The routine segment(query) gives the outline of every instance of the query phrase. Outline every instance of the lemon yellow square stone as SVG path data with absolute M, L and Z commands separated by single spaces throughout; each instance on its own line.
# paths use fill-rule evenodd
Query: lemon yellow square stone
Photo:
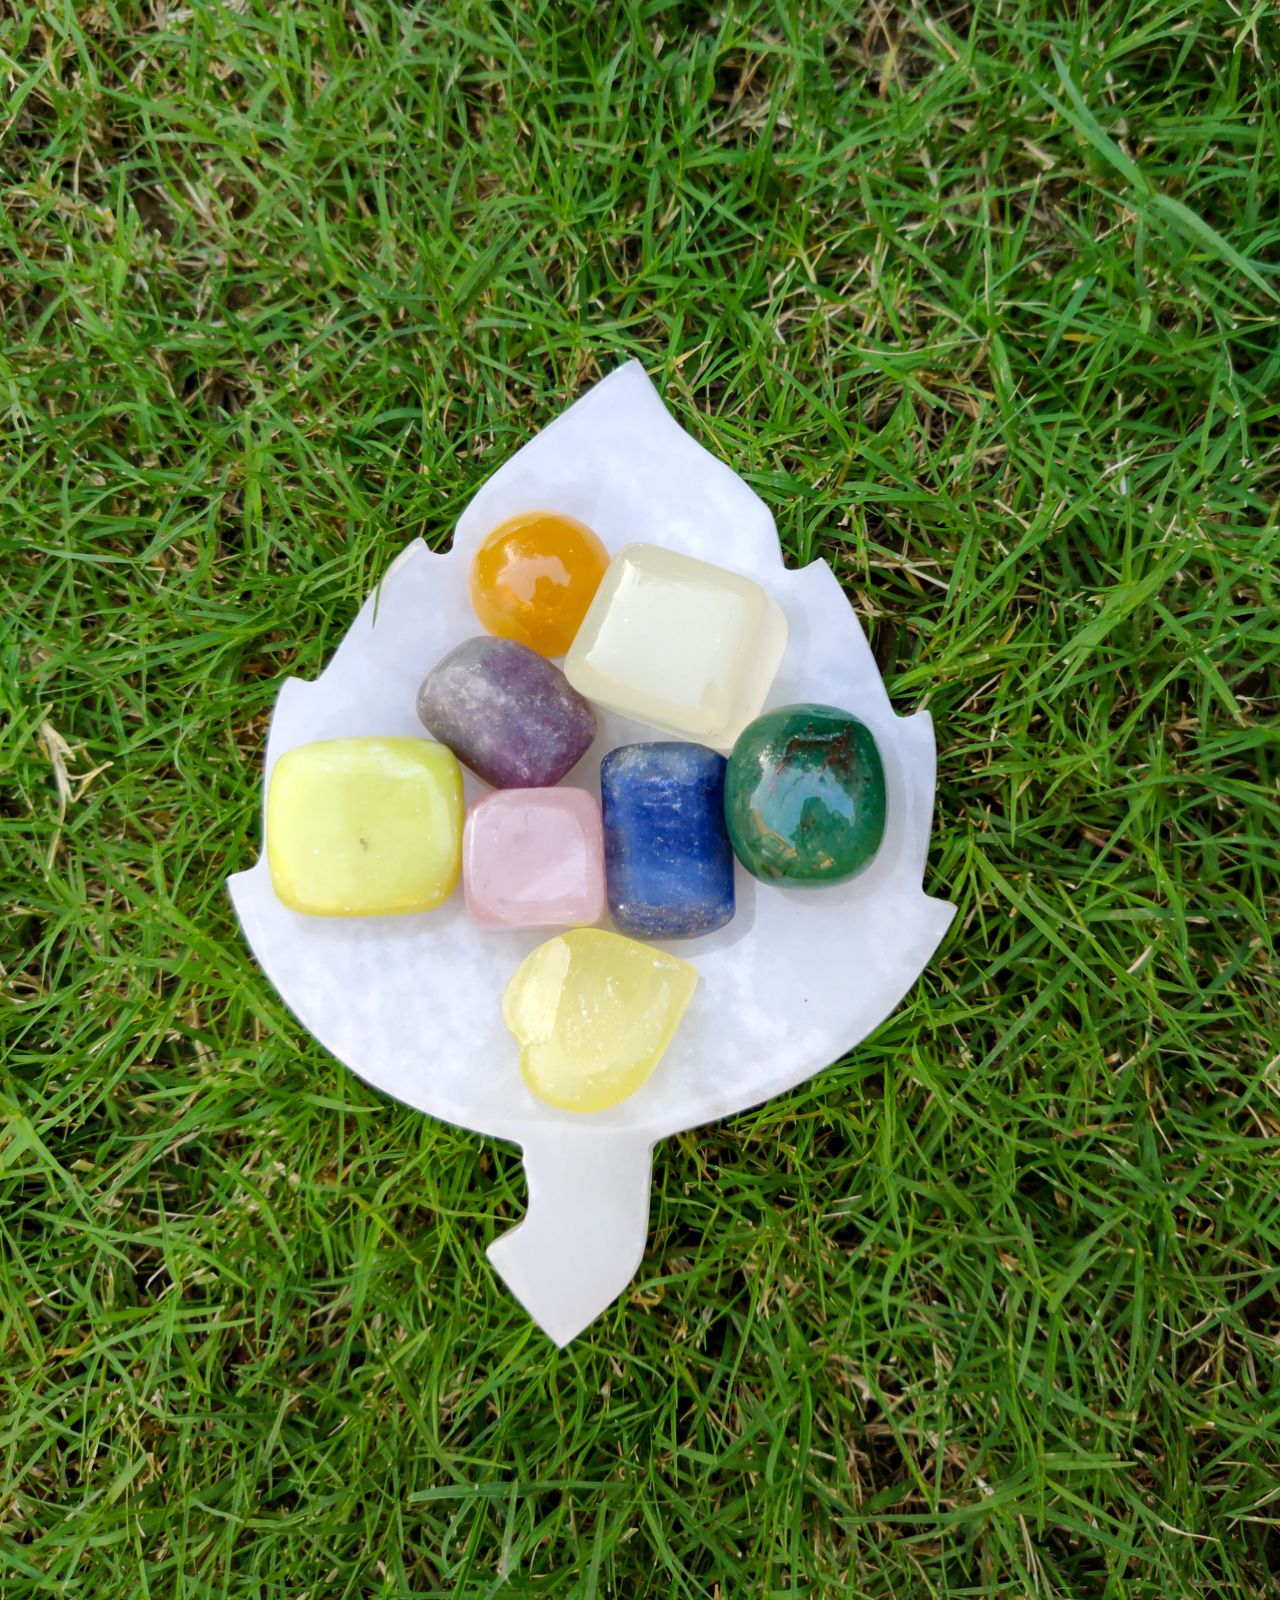
M 464 786 L 458 761 L 449 749 L 435 742 L 405 737 L 354 737 L 314 742 L 288 751 L 277 761 L 270 779 L 266 812 L 267 855 L 274 892 L 291 910 L 321 916 L 367 916 L 432 910 L 450 895 L 460 876 Z

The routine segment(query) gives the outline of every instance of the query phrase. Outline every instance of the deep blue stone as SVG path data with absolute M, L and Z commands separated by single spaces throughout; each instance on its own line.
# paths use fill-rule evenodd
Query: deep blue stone
M 676 938 L 706 934 L 726 924 L 734 916 L 734 859 L 724 820 L 725 757 L 701 745 L 678 742 L 652 742 L 619 747 L 605 757 L 600 771 L 608 903 L 618 931 L 640 938 Z

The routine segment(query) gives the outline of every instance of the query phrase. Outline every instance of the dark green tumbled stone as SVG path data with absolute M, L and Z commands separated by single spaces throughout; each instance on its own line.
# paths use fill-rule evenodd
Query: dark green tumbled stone
M 747 726 L 733 748 L 726 777 L 725 806 L 727 828 L 734 851 L 744 868 L 763 881 L 801 886 L 839 884 L 863 870 L 874 857 L 884 836 L 886 808 L 884 769 L 880 754 L 870 730 L 851 714 L 827 705 L 804 703 L 770 710 Z

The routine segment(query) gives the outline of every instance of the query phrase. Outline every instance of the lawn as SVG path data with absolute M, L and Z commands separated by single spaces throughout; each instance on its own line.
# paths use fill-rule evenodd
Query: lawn
M 4 1046 L 0 1078 L 0 1595 L 114 1600 L 475 1596 L 745 1597 L 1268 1597 L 1280 1589 L 1280 995 L 1276 959 L 1280 673 L 1280 5 L 1260 0 L 621 3 L 62 2 L 0 8 L 0 517 Z M 791 564 L 825 556 L 848 588 L 899 712 L 929 707 L 939 739 L 939 807 L 926 887 L 960 909 L 934 965 L 880 1032 L 799 1091 L 658 1147 L 649 1248 L 631 1294 L 558 1353 L 494 1280 L 481 1251 L 525 1206 L 517 1152 L 414 1115 L 356 1081 L 302 1033 L 243 948 L 223 882 L 257 856 L 263 733 L 281 678 L 317 674 L 393 555 L 419 535 L 438 547 L 485 476 L 587 386 L 628 356 L 640 357 L 678 419 L 770 503 Z

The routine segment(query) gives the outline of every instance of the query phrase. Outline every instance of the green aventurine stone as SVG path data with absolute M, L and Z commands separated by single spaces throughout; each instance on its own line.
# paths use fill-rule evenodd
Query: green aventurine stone
M 748 725 L 735 743 L 726 775 L 725 802 L 727 829 L 736 855 L 746 869 L 761 880 L 800 886 L 837 884 L 855 875 L 873 859 L 884 837 L 886 806 L 884 773 L 880 754 L 869 728 L 848 713 L 826 705 L 803 703 L 771 710 Z

